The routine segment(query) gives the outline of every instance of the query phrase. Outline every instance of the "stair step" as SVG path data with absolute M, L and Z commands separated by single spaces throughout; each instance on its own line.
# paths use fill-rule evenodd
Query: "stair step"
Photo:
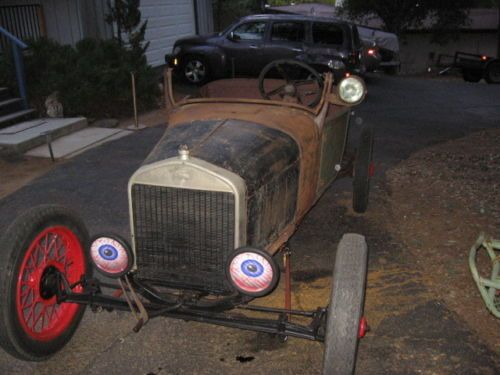
M 14 103 L 18 103 L 23 101 L 22 100 L 21 98 L 11 98 L 6 100 L 0 101 L 0 108 L 2 108 L 6 106 L 10 105 Z
M 46 143 L 46 138 L 45 133 L 50 133 L 53 140 L 88 127 L 87 118 L 64 118 L 62 119 L 40 119 L 28 121 L 6 128 L 0 129 L 0 147 L 4 147 L 12 151 L 21 153 Z
M 9 98 L 0 102 L 0 116 L 2 116 L 7 115 L 20 110 L 22 109 L 23 100 L 20 98 Z
M 23 110 L 19 111 L 6 115 L 0 117 L 0 128 L 4 127 L 9 124 L 17 120 L 20 120 L 29 116 L 30 115 L 31 115 L 36 111 L 33 109 L 25 109 L 27 110 Z
M 56 159 L 65 158 L 67 159 L 108 142 L 124 137 L 133 133 L 132 131 L 116 128 L 111 129 L 103 128 L 88 127 L 79 131 L 60 138 L 52 142 L 52 147 L 54 156 Z M 47 145 L 42 145 L 27 152 L 26 155 L 37 157 L 42 157 L 49 158 L 50 154 Z
M 9 98 L 10 97 L 8 88 L 4 87 L 0 87 L 0 100 L 4 100 Z

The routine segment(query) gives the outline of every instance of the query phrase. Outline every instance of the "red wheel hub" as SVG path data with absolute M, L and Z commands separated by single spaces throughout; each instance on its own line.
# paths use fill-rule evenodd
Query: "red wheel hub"
M 59 272 L 64 274 L 70 285 L 77 282 L 86 271 L 86 266 L 82 246 L 78 238 L 69 228 L 62 226 L 55 226 L 46 229 L 37 235 L 28 248 L 20 268 L 17 281 L 16 296 L 16 308 L 19 321 L 24 331 L 30 338 L 40 341 L 50 341 L 61 335 L 70 325 L 78 311 L 80 305 L 69 303 L 57 304 L 55 293 L 57 287 L 55 274 Z M 82 291 L 82 286 L 77 286 L 72 290 L 77 293 Z

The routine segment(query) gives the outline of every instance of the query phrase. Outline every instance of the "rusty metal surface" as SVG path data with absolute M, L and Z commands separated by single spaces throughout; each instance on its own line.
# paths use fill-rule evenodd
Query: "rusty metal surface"
M 210 97 L 199 99 L 192 99 L 175 102 L 169 79 L 169 71 L 166 75 L 169 84 L 166 88 L 169 113 L 169 127 L 174 128 L 190 122 L 215 120 L 222 121 L 230 119 L 260 124 L 273 129 L 279 130 L 289 135 L 298 145 L 300 152 L 300 171 L 297 203 L 297 207 L 293 221 L 273 236 L 274 240 L 265 247 L 271 253 L 277 252 L 283 243 L 287 241 L 294 232 L 297 225 L 317 200 L 324 188 L 319 189 L 319 178 L 323 125 L 339 116 L 344 117 L 348 110 L 344 107 L 330 105 L 327 99 L 329 94 L 332 90 L 332 77 L 327 74 L 322 98 L 318 106 L 312 109 L 295 103 L 258 99 L 260 95 L 256 80 L 237 79 L 219 81 L 208 85 L 202 89 L 202 96 L 224 96 L 214 98 Z M 244 98 L 235 99 L 239 94 Z
M 266 126 L 239 120 L 209 120 L 207 121 L 196 121 L 169 127 L 160 141 L 145 161 L 144 165 L 150 164 L 176 156 L 180 143 L 186 146 L 192 156 L 237 174 L 245 180 L 247 190 L 246 203 L 249 219 L 247 229 L 247 245 L 263 248 L 276 239 L 281 231 L 294 220 L 296 210 L 300 161 L 298 144 L 284 132 Z
M 299 185 L 298 207 L 296 219 L 302 217 L 312 205 L 316 198 L 316 188 L 318 177 L 320 150 L 318 146 L 320 141 L 319 131 L 314 122 L 314 116 L 302 110 L 277 106 L 271 106 L 263 104 L 235 103 L 213 103 L 209 105 L 202 103 L 194 103 L 178 107 L 170 112 L 169 121 L 169 126 L 173 127 L 197 120 L 219 120 L 232 119 L 258 123 L 282 131 L 292 137 L 299 146 L 301 158 L 301 173 Z

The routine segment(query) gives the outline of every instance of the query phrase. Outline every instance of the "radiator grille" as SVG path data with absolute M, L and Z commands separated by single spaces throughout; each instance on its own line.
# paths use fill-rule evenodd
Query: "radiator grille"
M 229 290 L 225 276 L 225 266 L 228 254 L 234 250 L 235 205 L 233 193 L 215 192 L 136 184 L 132 188 L 132 203 L 138 275 L 141 278 L 180 288 L 190 288 L 206 291 L 223 293 Z

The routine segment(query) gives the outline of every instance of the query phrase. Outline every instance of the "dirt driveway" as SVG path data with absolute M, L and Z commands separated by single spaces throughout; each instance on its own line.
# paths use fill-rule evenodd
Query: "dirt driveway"
M 372 330 L 360 345 L 357 374 L 500 374 L 499 350 L 500 322 L 488 315 L 467 274 L 466 255 L 477 230 L 483 229 L 498 234 L 498 186 L 486 178 L 498 175 L 498 147 L 476 151 L 490 140 L 494 145 L 500 126 L 500 87 L 469 84 L 461 82 L 383 77 L 370 79 L 368 100 L 356 113 L 358 121 L 372 124 L 376 130 L 376 158 L 378 165 L 369 212 L 364 215 L 354 214 L 350 208 L 350 180 L 337 181 L 313 209 L 291 241 L 294 268 L 293 279 L 296 294 L 293 303 L 296 308 L 313 308 L 326 304 L 336 244 L 344 232 L 358 232 L 366 235 L 370 249 L 370 259 L 366 311 Z M 71 344 L 47 362 L 34 364 L 19 362 L 0 351 L 0 374 L 36 374 L 238 374 L 246 372 L 261 374 L 318 374 L 321 367 L 322 344 L 294 339 L 284 344 L 266 335 L 161 318 L 151 321 L 138 335 L 131 332 L 133 321 L 127 313 L 88 313 Z M 81 213 L 93 234 L 105 228 L 127 235 L 128 230 L 126 181 L 162 134 L 163 128 L 152 128 L 85 153 L 53 170 L 0 201 L 0 232 L 15 214 L 37 203 L 56 202 L 68 205 Z M 279 291 L 268 302 L 279 303 L 283 298 Z M 454 200 L 457 193 L 462 200 Z

